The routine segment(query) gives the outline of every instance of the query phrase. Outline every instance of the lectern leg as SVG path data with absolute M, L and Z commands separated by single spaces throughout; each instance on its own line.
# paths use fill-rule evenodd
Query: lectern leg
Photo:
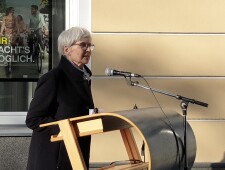
M 126 128 L 128 129 L 121 129 L 120 131 L 123 139 L 124 145 L 125 143 L 126 150 L 128 154 L 129 159 L 132 160 L 141 160 L 141 156 L 138 150 L 137 145 L 132 132 L 130 128 Z M 134 162 L 135 164 L 135 161 Z
M 61 133 L 63 137 L 63 140 L 65 144 L 70 161 L 73 169 L 76 170 L 87 170 L 83 157 L 78 141 L 77 136 L 75 132 L 74 128 L 71 122 L 67 119 L 65 120 L 58 121 L 59 126 Z

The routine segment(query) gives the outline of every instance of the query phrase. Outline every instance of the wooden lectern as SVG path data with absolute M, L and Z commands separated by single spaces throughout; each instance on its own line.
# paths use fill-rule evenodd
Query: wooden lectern
M 71 164 L 74 170 L 85 170 L 87 169 L 83 159 L 83 156 L 80 149 L 77 138 L 84 136 L 97 134 L 115 130 L 119 130 L 121 134 L 129 159 L 134 160 L 131 164 L 127 165 L 110 166 L 99 168 L 99 170 L 141 170 L 145 169 L 154 170 L 177 170 L 183 167 L 183 130 L 182 116 L 177 113 L 169 112 L 165 115 L 160 108 L 145 108 L 143 109 L 136 109 L 111 113 L 100 113 L 92 115 L 77 117 L 44 124 L 40 125 L 40 127 L 55 126 L 59 126 L 60 131 L 59 134 L 52 135 L 51 140 L 53 142 L 60 141 L 64 141 Z M 196 153 L 196 144 L 193 132 L 189 124 L 187 129 L 188 163 L 190 168 L 193 165 Z M 141 162 L 141 157 L 136 144 L 131 128 L 136 129 L 143 139 L 147 153 L 148 162 Z

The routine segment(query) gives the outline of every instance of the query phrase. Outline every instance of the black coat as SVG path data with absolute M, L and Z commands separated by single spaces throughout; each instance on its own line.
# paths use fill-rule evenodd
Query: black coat
M 30 105 L 26 119 L 26 124 L 33 132 L 31 141 L 28 161 L 27 168 L 29 170 L 52 170 L 59 169 L 68 170 L 72 169 L 63 141 L 59 142 L 50 142 L 51 135 L 59 133 L 59 129 L 57 126 L 53 126 L 44 128 L 40 128 L 39 125 L 41 124 L 55 121 L 89 114 L 89 109 L 93 109 L 94 107 L 90 86 L 90 80 L 85 80 L 83 76 L 84 73 L 73 66 L 63 55 L 58 66 L 41 77 L 38 82 L 33 98 Z M 89 135 L 88 137 L 83 137 L 78 139 L 84 158 L 87 168 L 89 167 L 90 145 L 90 141 L 91 139 Z M 92 72 L 85 66 L 85 67 L 90 76 Z

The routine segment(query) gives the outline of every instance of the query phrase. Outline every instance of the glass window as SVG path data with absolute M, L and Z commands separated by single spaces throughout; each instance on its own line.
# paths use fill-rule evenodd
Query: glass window
M 0 25 L 1 29 L 0 42 L 0 112 L 11 111 L 27 111 L 35 89 L 38 78 L 58 64 L 59 58 L 57 51 L 57 38 L 61 31 L 65 29 L 65 0 L 0 0 Z

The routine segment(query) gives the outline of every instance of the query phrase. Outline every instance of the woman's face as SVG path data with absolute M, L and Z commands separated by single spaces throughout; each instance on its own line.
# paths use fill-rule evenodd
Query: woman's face
M 85 39 L 81 41 L 79 41 L 73 44 L 69 47 L 64 47 L 64 52 L 68 59 L 79 67 L 82 68 L 83 68 L 83 66 L 89 62 L 91 54 L 91 50 L 89 46 L 87 48 L 87 44 L 90 45 L 90 39 Z
M 17 21 L 21 21 L 22 20 L 21 16 L 18 15 L 17 17 Z
M 14 9 L 12 9 L 9 11 L 9 15 L 14 15 Z

